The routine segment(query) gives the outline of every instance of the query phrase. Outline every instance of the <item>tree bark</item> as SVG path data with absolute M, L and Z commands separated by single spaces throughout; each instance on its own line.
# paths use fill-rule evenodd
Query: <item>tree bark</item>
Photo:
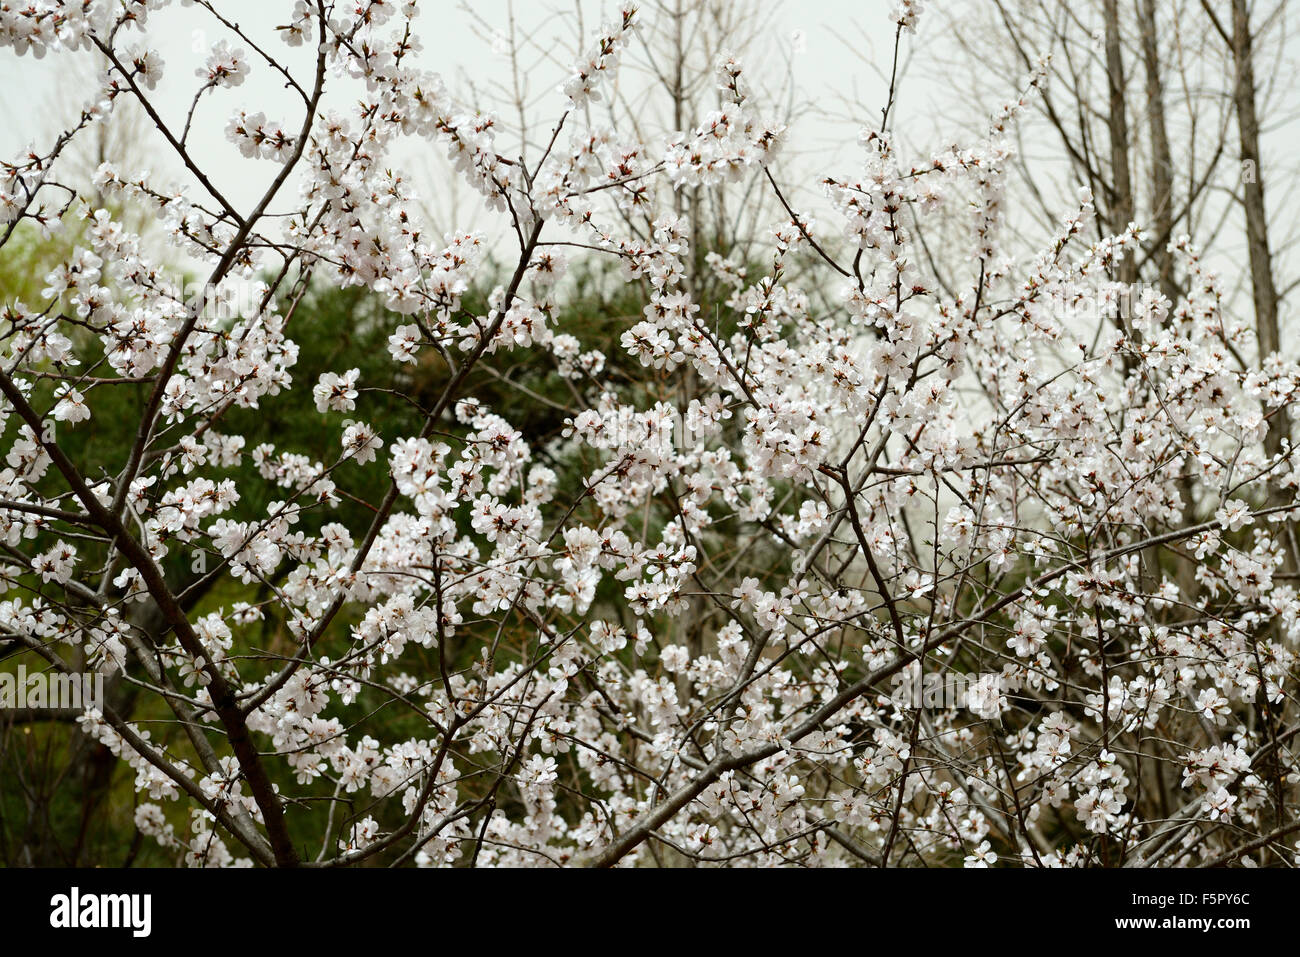
M 1129 162 L 1129 135 L 1125 96 L 1125 79 L 1123 67 L 1118 5 L 1118 0 L 1104 0 L 1104 15 L 1105 49 L 1109 96 L 1107 120 L 1112 168 L 1109 225 L 1111 233 L 1122 233 L 1134 219 L 1134 199 Z M 1136 258 L 1130 253 L 1116 263 L 1116 279 L 1124 284 L 1136 281 Z
M 1158 285 L 1161 293 L 1172 301 L 1177 301 L 1180 290 L 1174 278 L 1173 257 L 1168 248 L 1173 229 L 1173 165 L 1164 107 L 1164 94 L 1159 53 L 1155 0 L 1139 0 L 1137 13 L 1145 73 L 1149 136 L 1151 149 L 1151 212 L 1158 243 L 1154 256 L 1158 272 Z
M 1245 214 L 1257 338 L 1261 359 L 1279 350 L 1278 299 L 1269 244 L 1259 140 L 1259 125 L 1256 99 L 1257 91 L 1252 60 L 1254 39 L 1251 34 L 1246 0 L 1232 0 L 1232 50 L 1235 67 L 1235 79 L 1233 97 L 1239 135 L 1242 170 L 1242 198 Z M 1291 424 L 1287 408 L 1281 407 L 1270 417 L 1264 450 L 1272 456 L 1282 453 L 1285 438 L 1289 444 L 1291 437 Z

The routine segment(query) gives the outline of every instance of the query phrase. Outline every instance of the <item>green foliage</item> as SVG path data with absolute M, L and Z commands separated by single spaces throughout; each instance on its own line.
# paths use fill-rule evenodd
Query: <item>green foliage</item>
M 212 426 L 219 432 L 246 438 L 238 466 L 204 475 L 234 480 L 241 497 L 231 516 L 252 521 L 266 515 L 269 503 L 291 493 L 260 478 L 251 452 L 262 444 L 331 466 L 341 450 L 340 416 L 317 412 L 311 388 L 323 372 L 358 368 L 360 393 L 353 417 L 377 428 L 385 443 L 419 433 L 450 380 L 451 369 L 433 350 L 426 350 L 419 366 L 399 365 L 388 354 L 388 336 L 409 318 L 390 313 L 372 293 L 315 283 L 296 305 L 284 299 L 276 303 L 299 350 L 291 387 L 251 408 L 230 407 Z M 566 381 L 545 349 L 533 348 L 498 354 L 472 371 L 458 392 L 475 398 L 527 436 L 538 460 L 557 472 L 561 489 L 582 490 L 585 479 L 604 464 L 602 454 L 562 439 L 569 410 L 584 406 L 605 389 L 618 390 L 621 400 L 645 408 L 662 399 L 686 407 L 688 385 L 679 374 L 650 378 L 618 343 L 621 333 L 640 318 L 646 291 L 624 281 L 617 270 L 577 263 L 566 280 L 554 331 L 575 334 L 585 350 L 598 349 L 608 361 L 597 381 Z M 152 841 L 139 842 L 131 815 L 135 798 L 128 769 L 66 721 L 0 726 L 0 861 L 19 862 L 18 848 L 38 848 L 39 863 L 169 863 Z M 258 625 L 236 629 L 233 655 L 282 656 L 299 652 L 286 623 L 276 617 L 271 589 L 283 581 L 241 583 L 227 575 L 206 575 L 221 559 L 173 542 L 163 568 L 193 618 L 243 602 L 263 606 L 268 616 Z M 148 377 L 143 382 L 108 382 L 83 387 L 95 417 L 75 426 L 60 424 L 58 441 L 82 473 L 93 480 L 114 478 L 127 462 L 141 414 L 155 383 Z M 336 505 L 314 507 L 302 521 L 306 531 L 336 521 L 357 532 L 367 527 L 390 485 L 383 451 L 377 464 L 344 463 L 332 476 L 342 494 Z M 44 273 L 67 254 L 75 233 L 66 230 L 55 243 L 29 232 L 10 241 L 0 268 L 0 295 L 38 304 Z M 109 700 L 131 720 L 160 729 L 160 744 L 196 764 L 190 743 L 173 722 L 161 698 L 116 681 Z M 395 709 L 391 695 L 363 688 L 349 711 L 357 718 L 388 707 L 384 727 L 396 739 L 426 736 L 429 723 L 415 709 Z M 474 622 L 467 622 L 443 651 L 457 670 L 470 667 L 479 652 Z M 353 613 L 338 616 L 313 652 L 337 659 L 350 648 Z M 598 614 L 632 625 L 619 583 L 606 580 L 596 596 Z M 109 375 L 98 340 L 87 331 L 77 350 L 87 363 L 61 373 Z M 438 673 L 437 653 L 410 647 L 402 666 L 416 676 Z M 293 838 L 313 857 L 322 835 L 308 831 L 308 814 L 287 814 Z M 645 512 L 644 541 L 657 541 L 673 512 L 662 501 Z M 36 655 L 0 645 L 0 668 L 44 667 Z M 499 638 L 522 651 L 537 635 L 518 619 Z M 478 288 L 463 299 L 470 315 L 487 314 L 488 290 Z M 56 379 L 36 382 L 35 408 L 51 407 Z M 367 806 L 363 795 L 344 795 L 343 819 Z M 579 504 L 578 518 L 600 525 L 599 509 L 589 500 Z M 43 493 L 67 492 L 53 468 L 42 481 Z M 332 783 L 321 780 L 312 800 L 334 800 Z M 176 447 L 164 422 L 152 447 Z M 29 576 L 23 580 L 29 602 L 41 584 Z M 769 565 L 778 571 L 787 558 L 775 547 Z M 734 320 L 719 320 L 722 337 L 735 332 Z M 459 440 L 441 430 L 437 432 L 459 453 Z M 725 534 L 732 520 L 723 516 L 714 534 Z M 704 305 L 717 316 L 729 315 L 705 298 Z M 103 562 L 108 555 L 95 554 L 85 560 Z

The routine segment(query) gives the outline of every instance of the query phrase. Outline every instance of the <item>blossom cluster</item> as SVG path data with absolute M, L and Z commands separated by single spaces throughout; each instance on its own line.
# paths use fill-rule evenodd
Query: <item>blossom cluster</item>
M 242 109 L 225 128 L 238 152 L 298 173 L 277 177 L 253 213 L 106 163 L 57 217 L 76 224 L 76 247 L 46 276 L 41 301 L 3 303 L 0 522 L 5 548 L 0 634 L 58 669 L 78 660 L 133 683 L 171 715 L 174 735 L 110 706 L 83 714 L 80 726 L 134 773 L 136 827 L 179 861 L 194 866 L 301 863 L 284 818 L 311 818 L 320 862 L 509 865 L 719 864 L 1184 865 L 1226 861 L 1296 817 L 1297 461 L 1264 445 L 1269 418 L 1296 398 L 1300 367 L 1281 355 L 1263 356 L 1188 237 L 1172 243 L 1189 292 L 1178 302 L 1146 289 L 1125 320 L 1082 315 L 1082 303 L 1116 303 L 1129 292 L 1111 277 L 1141 232 L 1092 239 L 1092 195 L 1071 196 L 1047 248 L 1017 255 L 1003 233 L 1015 116 L 1043 77 L 1039 71 L 975 143 L 908 158 L 887 129 L 863 130 L 858 171 L 823 178 L 829 224 L 789 205 L 775 171 L 788 130 L 765 119 L 734 55 L 715 65 L 718 107 L 653 140 L 599 124 L 591 110 L 634 47 L 642 11 L 624 5 L 558 86 L 564 99 L 549 147 L 529 166 L 504 147 L 500 120 L 466 106 L 410 57 L 417 4 L 372 0 L 326 7 L 298 0 L 280 41 L 319 44 L 298 118 Z M 147 101 L 164 68 L 147 30 L 157 0 L 33 1 L 0 9 L 0 45 L 21 56 L 97 47 L 112 54 L 103 97 L 69 136 L 106 121 L 122 96 Z M 351 361 L 304 373 L 294 338 L 313 334 L 299 294 L 310 285 L 359 287 L 382 302 L 392 379 L 372 383 Z M 514 241 L 515 262 L 496 272 L 481 234 L 430 231 L 418 194 L 390 154 L 407 139 L 435 143 Z M 503 376 L 528 359 L 566 383 L 563 435 L 538 440 L 471 388 L 481 369 Z M 607 342 L 567 317 L 565 245 L 614 264 L 640 304 Z M 714 248 L 673 197 L 749 189 L 775 192 L 783 212 L 742 254 Z M 216 297 L 253 283 L 238 316 L 214 318 L 196 309 L 117 209 L 143 209 L 207 272 Z M 47 222 L 59 207 L 60 144 L 2 168 L 0 222 Z M 331 443 L 313 448 L 295 434 L 255 445 L 225 429 L 230 409 L 272 409 L 296 390 L 306 391 Z M 125 390 L 140 418 L 133 445 L 110 464 L 69 452 Z M 893 676 L 980 675 L 964 698 L 930 709 L 890 696 Z M 198 86 L 250 88 L 259 68 L 232 36 L 196 69 Z M 424 427 L 396 434 L 377 400 L 429 367 L 439 370 L 433 397 L 406 389 Z M 956 222 L 969 255 L 940 277 L 919 236 Z M 351 524 L 343 517 L 359 469 L 389 488 Z M 324 96 L 336 74 L 362 80 L 361 100 Z M 910 33 L 922 4 L 901 2 L 888 24 Z M 217 579 L 226 584 L 220 606 L 191 602 Z M 1285 842 L 1249 847 L 1262 860 Z M 232 480 L 248 464 L 257 488 Z

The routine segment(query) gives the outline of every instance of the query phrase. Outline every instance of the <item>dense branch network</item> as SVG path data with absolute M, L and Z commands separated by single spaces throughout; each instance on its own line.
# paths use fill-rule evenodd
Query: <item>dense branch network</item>
M 308 75 L 201 3 L 228 38 L 213 46 L 181 130 L 169 125 L 151 99 L 166 66 L 147 28 L 157 2 L 34 2 L 0 11 L 0 42 L 17 53 L 95 51 L 107 66 L 103 87 L 76 127 L 1 171 L 0 218 L 6 229 L 74 222 L 80 238 L 36 303 L 5 303 L 0 369 L 6 460 L 0 475 L 4 641 L 58 670 L 99 669 L 149 701 L 149 721 L 109 703 L 79 716 L 80 727 L 133 769 L 139 831 L 190 865 L 500 864 L 1197 864 L 1294 860 L 1297 592 L 1284 569 L 1299 477 L 1289 441 L 1266 447 L 1268 427 L 1295 397 L 1300 369 L 1260 350 L 1186 237 L 1168 247 L 1191 280 L 1181 301 L 1121 280 L 1142 230 L 1091 240 L 1092 194 L 1070 197 L 1053 243 L 1028 258 L 1003 251 L 1004 187 L 1016 119 L 1048 73 L 1042 66 L 974 144 L 907 160 L 895 149 L 893 83 L 880 127 L 862 132 L 858 175 L 823 179 L 836 230 L 795 209 L 774 165 L 788 131 L 763 120 L 738 58 L 716 63 L 717 108 L 652 142 L 593 120 L 643 16 L 625 5 L 562 82 L 563 107 L 530 164 L 503 154 L 496 118 L 459 103 L 439 77 L 415 66 L 415 3 L 298 1 L 278 41 L 314 51 Z M 252 209 L 235 207 L 188 144 L 208 90 L 239 86 L 255 67 L 271 71 L 299 95 L 301 117 L 240 111 L 225 129 L 242 154 L 276 171 Z M 304 381 L 293 336 L 313 335 L 306 294 L 318 287 L 358 287 L 383 302 L 393 376 L 376 383 L 343 366 Z M 408 139 L 436 141 L 513 239 L 512 262 L 497 272 L 479 234 L 433 235 L 390 151 Z M 123 99 L 141 105 L 202 199 L 105 162 L 85 189 L 59 181 L 66 142 L 108 119 Z M 743 260 L 694 233 L 678 197 L 747 188 L 771 192 L 782 214 Z M 572 249 L 617 267 L 643 308 L 603 344 L 564 317 Z M 564 436 L 536 443 L 474 391 L 488 373 L 524 391 L 509 370 L 520 355 L 540 356 L 566 392 L 528 395 L 564 412 Z M 269 407 L 306 389 L 337 445 L 249 444 L 224 426 L 234 411 Z M 117 211 L 147 208 L 207 276 L 203 296 L 191 297 Z M 129 390 L 134 441 L 112 462 L 78 455 L 77 439 Z M 940 278 L 915 238 L 920 222 L 959 230 L 970 255 Z M 337 518 L 359 468 L 383 475 L 386 492 L 352 525 Z M 396 391 L 419 409 L 422 428 L 393 435 L 369 400 Z M 920 5 L 903 1 L 886 24 L 897 56 Z M 432 397 L 404 388 L 409 372 L 439 369 Z M 269 621 L 292 637 L 286 650 L 261 643 Z M 364 84 L 361 98 L 329 95 L 344 78 Z M 701 308 L 701 265 L 720 301 Z M 262 489 L 231 477 L 250 462 Z

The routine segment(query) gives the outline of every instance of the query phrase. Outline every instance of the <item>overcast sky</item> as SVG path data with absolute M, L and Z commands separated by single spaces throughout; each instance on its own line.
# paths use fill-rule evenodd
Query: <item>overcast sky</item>
M 791 149 L 780 159 L 782 173 L 798 203 L 816 204 L 820 175 L 853 175 L 858 161 L 856 130 L 876 123 L 885 98 L 893 34 L 886 16 L 892 0 L 759 0 L 759 41 L 743 53 L 751 75 L 771 78 L 765 94 L 776 110 L 793 107 Z M 503 105 L 492 84 L 510 81 L 508 13 L 513 9 L 516 35 L 527 39 L 523 59 L 529 70 L 530 114 L 547 125 L 564 109 L 556 89 L 571 64 L 579 30 L 588 41 L 612 3 L 599 0 L 475 0 L 472 13 L 457 0 L 424 0 L 416 25 L 422 65 L 441 73 L 458 100 L 499 108 Z M 988 81 L 977 63 L 957 57 L 953 38 L 976 13 L 989 13 L 988 0 L 930 0 L 922 17 L 920 34 L 905 44 L 909 56 L 894 117 L 901 136 L 919 147 L 967 139 L 1013 90 L 996 90 L 976 109 L 971 91 L 976 81 Z M 90 55 L 21 57 L 0 51 L 0 81 L 8 94 L 0 105 L 0 155 L 14 157 L 34 142 L 46 150 L 64 121 L 91 95 Z M 255 62 L 252 77 L 240 87 L 206 94 L 198 108 L 190 141 L 218 187 L 238 205 L 251 206 L 277 172 L 271 162 L 244 160 L 223 133 L 227 121 L 236 110 L 262 111 L 296 131 L 302 106 L 271 70 Z M 157 107 L 172 129 L 180 130 L 199 80 L 194 74 L 215 40 L 228 34 L 203 9 L 175 4 L 151 15 L 147 32 L 166 62 L 163 79 L 155 93 Z M 1271 123 L 1266 141 L 1275 175 L 1268 193 L 1275 220 L 1299 224 L 1300 142 L 1294 56 L 1288 67 L 1269 79 L 1281 88 L 1265 119 Z M 396 162 L 408 171 L 438 228 L 490 228 L 473 197 L 451 187 L 437 148 L 425 141 L 405 140 L 395 153 Z M 293 0 L 219 0 L 222 13 L 302 75 L 311 73 L 310 48 L 285 49 L 274 27 L 288 20 Z M 179 163 L 159 135 L 150 133 L 129 166 L 149 168 L 179 184 L 186 182 Z M 344 79 L 331 79 L 326 105 L 344 111 L 355 98 Z M 635 50 L 621 81 L 628 90 L 648 80 Z M 1010 55 L 1003 46 L 990 45 L 989 57 Z M 1029 147 L 1060 148 L 1046 139 Z M 189 195 L 201 199 L 202 190 L 190 183 Z M 786 75 L 793 79 L 793 89 L 780 88 Z
M 892 39 L 885 0 L 822 0 L 816 3 L 761 1 L 764 30 L 745 61 L 755 75 L 784 76 L 788 66 L 795 83 L 794 98 L 799 107 L 793 122 L 801 154 L 827 162 L 827 149 L 852 165 L 855 127 L 876 119 L 887 85 L 872 61 L 887 69 Z M 426 0 L 416 21 L 421 64 L 442 74 L 457 98 L 470 103 L 492 99 L 492 91 L 473 87 L 509 79 L 507 0 L 475 0 L 473 15 L 456 0 Z M 31 142 L 47 143 L 88 96 L 89 54 L 37 58 L 0 53 L 0 81 L 8 92 L 1 107 L 0 156 L 15 156 Z M 223 134 L 227 120 L 237 109 L 260 110 L 296 130 L 302 108 L 268 69 L 255 65 L 251 78 L 238 88 L 207 93 L 198 108 L 191 139 L 197 155 L 219 165 L 213 181 L 236 203 L 252 204 L 276 172 L 268 163 L 244 161 Z M 161 115 L 179 131 L 199 82 L 193 70 L 203 62 L 211 43 L 225 34 L 205 10 L 175 4 L 150 16 L 148 31 L 166 66 L 155 96 Z M 530 80 L 535 116 L 549 122 L 563 107 L 554 91 L 571 63 L 578 23 L 574 3 L 515 0 L 516 33 L 532 41 L 525 55 L 537 63 Z M 287 21 L 292 0 L 221 0 L 219 9 L 268 51 L 285 52 L 289 63 L 309 75 L 310 50 L 285 49 L 273 28 Z M 428 170 L 427 143 L 406 143 L 398 153 L 425 193 L 445 186 Z M 159 137 L 149 144 L 148 168 L 179 177 L 179 168 Z M 601 20 L 600 11 L 616 5 L 583 2 L 584 33 L 589 39 Z M 919 81 L 906 87 L 906 96 L 936 92 L 934 83 Z M 332 104 L 344 107 L 349 104 L 337 81 Z M 433 209 L 444 213 L 446 197 L 426 196 Z M 854 123 L 849 118 L 852 102 L 863 104 L 863 116 Z M 476 19 L 500 25 L 494 38 Z M 840 114 L 844 123 L 833 122 L 827 114 Z M 789 98 L 773 108 L 786 108 Z

